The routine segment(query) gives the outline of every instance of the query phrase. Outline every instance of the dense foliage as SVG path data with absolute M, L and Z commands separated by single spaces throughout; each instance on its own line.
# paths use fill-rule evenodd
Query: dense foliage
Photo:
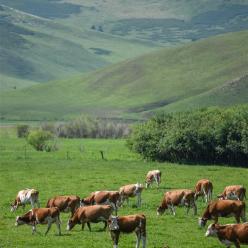
M 161 161 L 184 162 L 219 163 L 242 165 L 248 166 L 248 105 L 244 105 L 231 108 L 211 108 L 198 110 L 190 112 L 169 114 L 160 114 L 145 123 L 136 126 L 128 140 L 128 144 L 131 149 L 141 154 L 144 158 L 148 159 Z
M 35 131 L 30 131 L 29 135 L 27 137 L 27 142 L 32 146 L 38 151 L 45 151 L 49 152 L 55 149 L 56 146 L 52 143 L 53 138 L 53 134 L 51 132 L 42 130 L 33 130 Z

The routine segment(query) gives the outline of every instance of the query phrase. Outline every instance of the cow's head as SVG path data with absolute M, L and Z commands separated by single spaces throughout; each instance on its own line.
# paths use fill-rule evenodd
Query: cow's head
M 75 222 L 74 224 L 71 218 L 70 218 L 67 223 L 67 227 L 66 230 L 69 231 L 75 226 Z
M 10 204 L 10 211 L 13 212 L 17 209 L 17 205 L 15 204 Z
M 216 224 L 212 224 L 210 225 L 209 225 L 207 230 L 205 234 L 205 237 L 216 236 L 217 236 L 217 233 Z
M 112 214 L 108 220 L 108 226 L 110 231 L 114 231 L 119 230 L 118 217 L 119 216 L 114 216 Z
M 201 216 L 198 220 L 199 227 L 201 227 L 201 228 L 205 226 L 207 222 L 207 219 L 205 218 L 201 218 Z
M 21 218 L 22 217 L 18 216 L 16 218 L 15 226 L 17 226 L 25 224 L 25 222 L 21 220 Z
M 164 213 L 166 209 L 164 207 L 160 206 L 157 208 L 157 214 L 158 216 L 164 214 Z

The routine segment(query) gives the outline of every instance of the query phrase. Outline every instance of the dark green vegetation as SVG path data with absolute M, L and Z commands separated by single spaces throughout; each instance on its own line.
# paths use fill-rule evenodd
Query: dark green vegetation
M 56 79 L 60 79 L 74 75 L 81 74 L 109 64 L 140 55 L 153 50 L 155 45 L 149 42 L 121 38 L 95 31 L 84 29 L 78 25 L 70 26 L 62 24 L 58 21 L 34 15 L 11 8 L 4 5 L 0 5 L 0 64 L 1 90 L 13 90 L 43 82 Z M 37 8 L 34 3 L 33 9 L 42 13 L 41 5 L 47 5 L 39 0 L 40 4 Z M 16 5 L 22 5 L 19 0 Z M 30 3 L 26 6 L 32 6 Z
M 40 192 L 40 199 L 43 207 L 50 196 L 61 194 L 76 194 L 83 197 L 95 190 L 107 189 L 116 190 L 122 185 L 130 183 L 143 182 L 147 171 L 154 168 L 162 170 L 162 183 L 159 189 L 153 188 L 143 192 L 143 207 L 139 210 L 133 206 L 121 208 L 119 215 L 143 212 L 147 217 L 148 247 L 153 248 L 162 248 L 165 243 L 170 247 L 197 248 L 201 247 L 208 248 L 222 247 L 218 240 L 204 237 L 206 229 L 198 229 L 197 219 L 202 213 L 205 207 L 205 203 L 198 201 L 199 215 L 193 217 L 191 212 L 187 217 L 185 209 L 177 208 L 175 218 L 169 214 L 160 217 L 156 217 L 156 209 L 165 191 L 176 188 L 193 188 L 196 181 L 201 178 L 209 178 L 214 183 L 214 196 L 221 192 L 226 185 L 237 184 L 244 184 L 247 188 L 248 176 L 247 169 L 232 168 L 215 166 L 191 166 L 162 163 L 145 163 L 135 155 L 129 152 L 124 140 L 98 140 L 76 139 L 72 140 L 64 139 L 59 140 L 60 150 L 51 153 L 37 152 L 27 145 L 25 150 L 25 140 L 15 138 L 8 129 L 1 128 L 0 153 L 1 160 L 0 175 L 1 210 L 0 221 L 0 241 L 1 247 L 38 247 L 78 247 L 87 248 L 112 247 L 109 233 L 100 231 L 104 224 L 92 224 L 91 234 L 86 228 L 83 232 L 78 224 L 70 233 L 65 230 L 69 214 L 62 214 L 62 237 L 57 236 L 57 228 L 53 225 L 48 235 L 44 236 L 46 226 L 37 225 L 37 234 L 31 236 L 31 226 L 14 227 L 16 215 L 20 215 L 25 212 L 20 208 L 15 214 L 10 212 L 9 204 L 14 198 L 18 190 L 28 187 L 37 188 Z M 120 247 L 127 248 L 135 248 L 135 235 L 122 235 L 120 239 Z M 231 223 L 235 221 L 232 217 L 228 219 L 220 218 L 220 223 Z M 102 160 L 99 151 L 103 149 L 107 160 Z M 66 160 L 68 150 L 70 152 Z M 131 205 L 135 203 L 132 199 Z
M 195 111 L 181 113 L 167 114 L 162 114 L 154 117 L 144 124 L 137 125 L 129 139 L 129 145 L 131 149 L 141 154 L 144 158 L 161 161 L 205 163 L 216 163 L 233 164 L 247 166 L 248 156 L 248 105 L 244 105 L 225 109 L 221 108 L 212 108 Z
M 123 62 L 97 71 L 86 76 L 76 77 L 70 80 L 58 81 L 4 93 L 0 95 L 1 100 L 0 109 L 2 119 L 23 120 L 41 120 L 68 119 L 81 113 L 85 113 L 102 117 L 135 119 L 148 117 L 156 111 L 161 110 L 168 112 L 186 110 L 214 105 L 225 106 L 246 103 L 248 98 L 247 75 L 248 31 L 223 35 L 199 41 L 176 48 L 163 49 L 136 59 Z

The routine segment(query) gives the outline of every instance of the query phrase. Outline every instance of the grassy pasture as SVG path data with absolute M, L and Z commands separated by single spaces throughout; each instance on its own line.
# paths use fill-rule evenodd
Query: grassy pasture
M 65 230 L 68 214 L 62 213 L 62 236 L 58 237 L 55 224 L 45 238 L 44 233 L 47 226 L 37 225 L 37 234 L 31 236 L 31 227 L 26 225 L 16 228 L 14 225 L 16 216 L 24 213 L 29 207 L 24 211 L 19 208 L 16 213 L 9 212 L 9 204 L 14 198 L 18 190 L 27 187 L 33 187 L 39 189 L 41 203 L 43 207 L 49 197 L 59 194 L 76 194 L 82 197 L 88 195 L 91 191 L 104 189 L 115 190 L 124 184 L 142 182 L 147 171 L 154 168 L 162 170 L 162 183 L 159 189 L 155 188 L 143 191 L 143 204 L 140 210 L 135 207 L 135 201 L 131 199 L 131 206 L 121 208 L 118 214 L 123 215 L 143 212 L 147 218 L 147 247 L 160 248 L 166 243 L 170 247 L 196 248 L 201 247 L 208 248 L 221 247 L 218 240 L 204 237 L 205 231 L 198 228 L 197 223 L 197 216 L 192 216 L 192 212 L 187 216 L 184 208 L 177 208 L 176 218 L 167 213 L 160 217 L 156 217 L 156 208 L 162 197 L 164 191 L 176 188 L 192 188 L 197 180 L 205 177 L 211 179 L 214 185 L 214 196 L 221 192 L 224 186 L 232 184 L 243 184 L 247 186 L 248 176 L 247 169 L 243 169 L 217 166 L 192 166 L 161 163 L 145 162 L 137 156 L 129 152 L 123 140 L 102 140 L 80 139 L 68 140 L 64 139 L 58 140 L 59 151 L 51 153 L 37 152 L 30 147 L 26 145 L 26 160 L 25 156 L 25 140 L 15 138 L 14 130 L 1 128 L 0 151 L 1 162 L 0 171 L 1 214 L 0 219 L 0 247 L 93 247 L 113 247 L 108 232 L 101 231 L 103 224 L 92 224 L 92 232 L 88 231 L 87 226 L 83 232 L 78 224 L 70 233 Z M 119 247 L 128 248 L 135 246 L 135 234 L 130 235 L 121 235 Z M 204 202 L 198 201 L 198 215 L 202 213 L 205 206 Z M 221 218 L 220 223 L 234 223 L 234 218 L 226 219 Z M 99 150 L 104 150 L 106 161 L 101 160 Z

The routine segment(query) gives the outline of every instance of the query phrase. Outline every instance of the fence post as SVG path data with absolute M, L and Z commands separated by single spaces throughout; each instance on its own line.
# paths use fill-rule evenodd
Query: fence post
M 104 155 L 104 153 L 101 149 L 100 152 L 102 160 L 105 160 Z

